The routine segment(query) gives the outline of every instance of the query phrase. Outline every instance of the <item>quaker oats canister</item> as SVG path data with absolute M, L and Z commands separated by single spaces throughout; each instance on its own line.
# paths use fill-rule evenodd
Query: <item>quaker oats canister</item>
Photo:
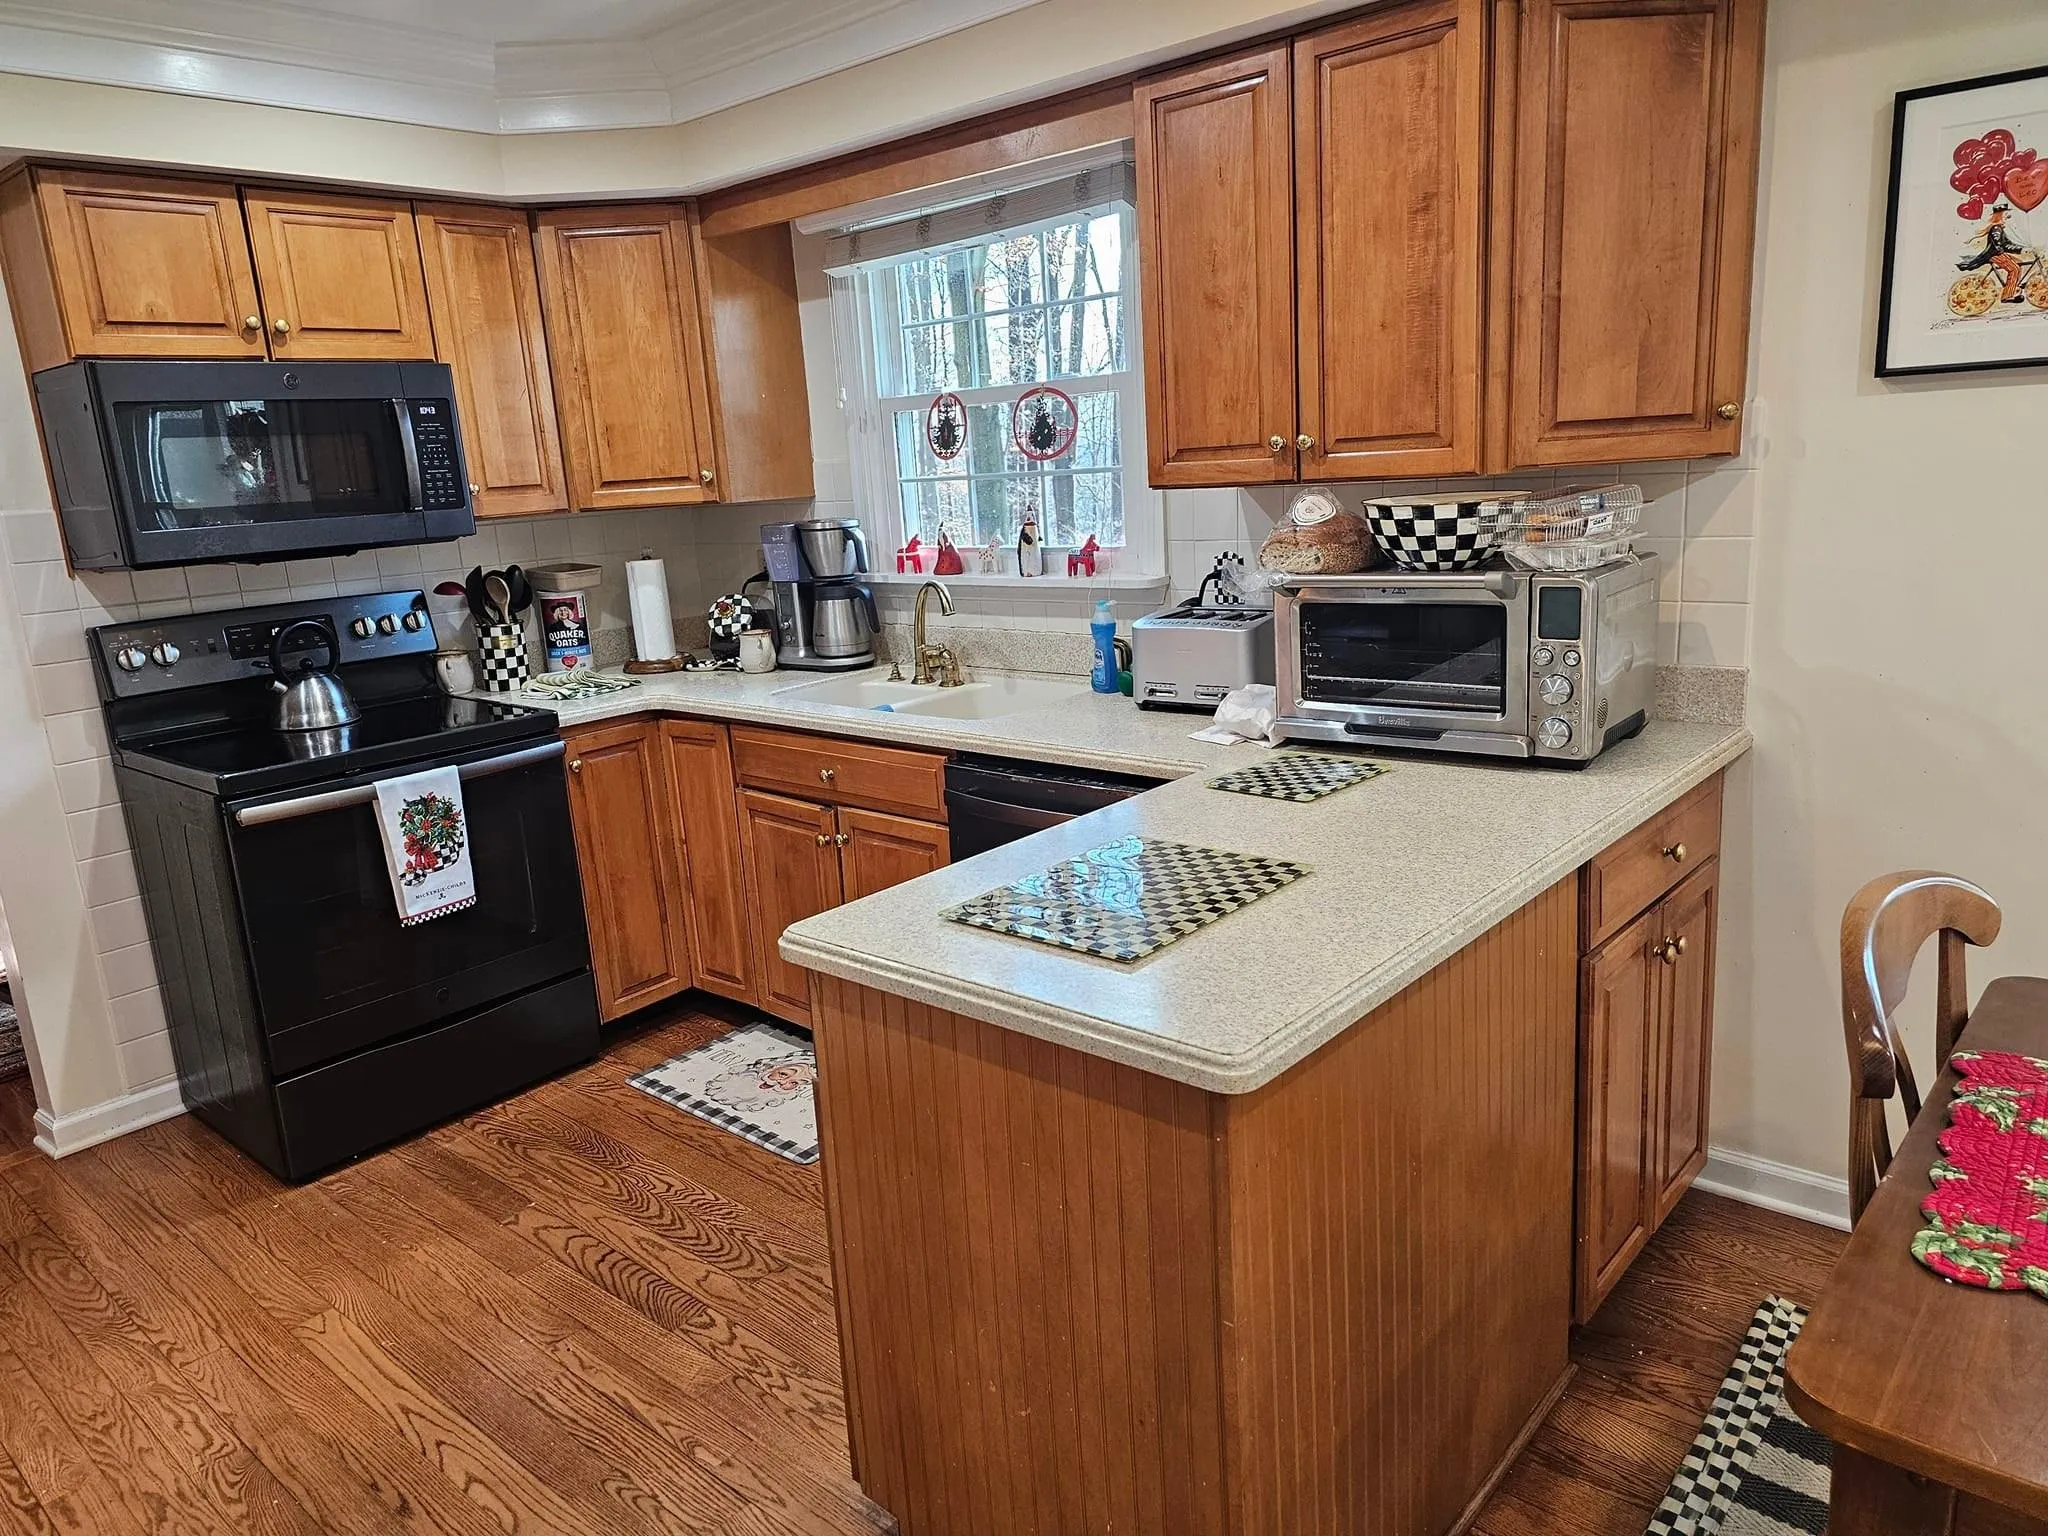
M 565 563 L 529 569 L 528 574 L 535 588 L 535 604 L 539 611 L 545 654 L 545 670 L 551 673 L 590 668 L 594 665 L 592 639 L 595 593 L 602 579 L 602 568 L 596 564 Z

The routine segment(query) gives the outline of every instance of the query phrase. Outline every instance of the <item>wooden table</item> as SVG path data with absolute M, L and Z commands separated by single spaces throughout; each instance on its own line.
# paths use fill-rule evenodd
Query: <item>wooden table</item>
M 1955 1073 L 1942 1072 L 1787 1359 L 1788 1398 L 1795 1411 L 1836 1443 L 1830 1518 L 1830 1536 L 2048 1533 L 2048 1301 L 2024 1292 L 1992 1292 L 1946 1282 L 1917 1262 L 1910 1252 L 1940 1135 L 1947 1127 Z M 1959 1044 L 1965 1049 L 2013 1051 L 2048 1058 L 2048 978 L 2005 978 L 1990 983 Z

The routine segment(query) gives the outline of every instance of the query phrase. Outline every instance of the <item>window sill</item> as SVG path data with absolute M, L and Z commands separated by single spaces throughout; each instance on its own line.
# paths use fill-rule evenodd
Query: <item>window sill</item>
M 1001 574 L 965 573 L 940 577 L 930 573 L 898 572 L 870 572 L 865 579 L 872 586 L 918 586 L 929 580 L 939 580 L 950 587 L 986 589 L 1032 589 L 1071 594 L 1081 594 L 1101 590 L 1126 591 L 1157 591 L 1167 587 L 1169 579 L 1167 575 L 1111 571 L 1092 576 L 1067 577 L 1051 575 L 1028 577 L 1011 573 Z

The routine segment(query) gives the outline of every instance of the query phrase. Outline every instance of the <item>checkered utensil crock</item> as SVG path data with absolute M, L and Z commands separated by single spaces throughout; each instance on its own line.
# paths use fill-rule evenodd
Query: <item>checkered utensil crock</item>
M 479 681 L 483 691 L 511 693 L 524 687 L 530 675 L 523 623 L 492 623 L 478 625 L 479 665 Z

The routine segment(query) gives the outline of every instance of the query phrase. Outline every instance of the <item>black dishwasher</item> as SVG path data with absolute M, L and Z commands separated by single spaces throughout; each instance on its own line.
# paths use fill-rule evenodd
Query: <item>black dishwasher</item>
M 955 758 L 946 767 L 946 799 L 952 860 L 956 862 L 1102 808 L 1154 787 L 1159 780 L 1106 772 L 972 755 Z

